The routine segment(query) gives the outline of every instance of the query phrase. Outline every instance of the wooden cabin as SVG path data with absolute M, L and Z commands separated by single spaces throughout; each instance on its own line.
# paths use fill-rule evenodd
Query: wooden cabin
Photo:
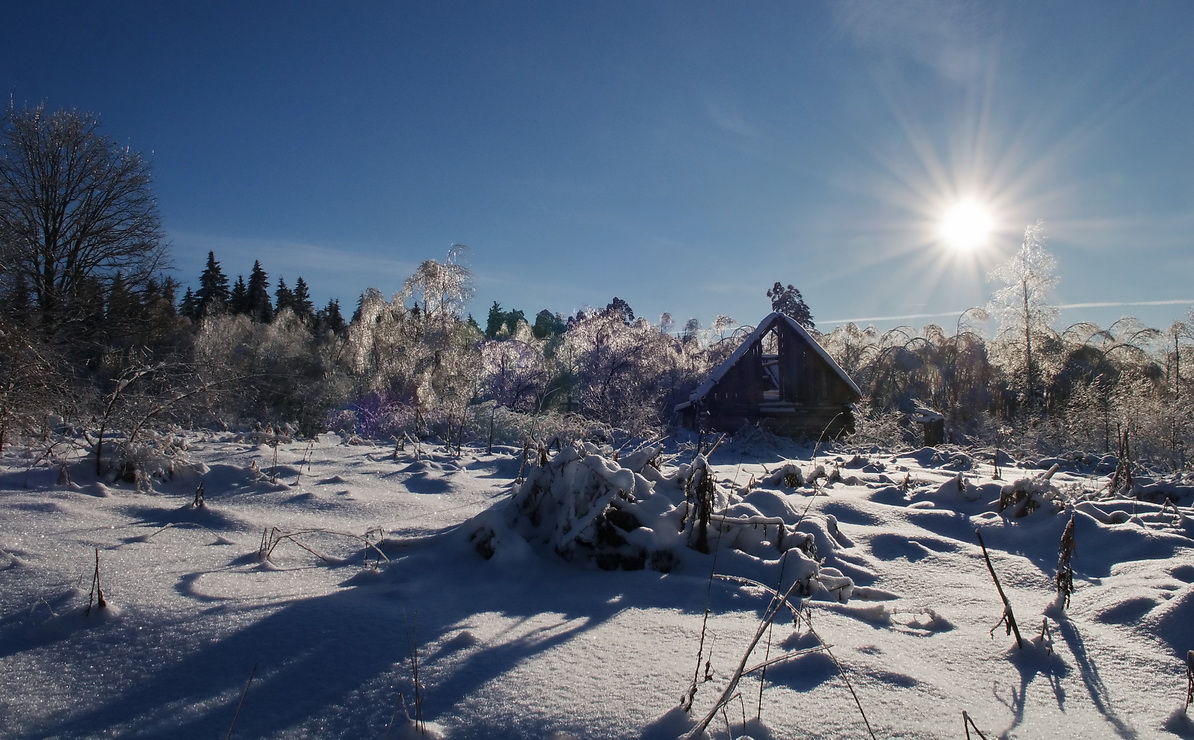
M 689 400 L 676 406 L 684 426 L 693 430 L 734 432 L 745 426 L 759 426 L 779 435 L 811 438 L 836 437 L 854 430 L 853 407 L 862 395 L 857 385 L 804 328 L 791 318 L 781 313 L 772 313 L 763 320 L 737 350 L 724 361 L 690 396 Z

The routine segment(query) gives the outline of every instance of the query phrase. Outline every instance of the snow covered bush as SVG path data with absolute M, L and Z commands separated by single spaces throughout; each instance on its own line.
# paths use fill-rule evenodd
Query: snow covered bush
M 849 437 L 850 444 L 863 447 L 876 446 L 891 449 L 899 449 L 907 445 L 907 432 L 902 423 L 902 414 L 896 411 L 889 411 L 878 408 L 872 402 L 870 398 L 855 412 L 855 433 Z
M 1022 517 L 1042 509 L 1051 513 L 1055 513 L 1063 508 L 1068 497 L 1050 481 L 1059 467 L 1055 465 L 1045 473 L 1034 478 L 1022 478 L 1002 488 L 998 505 L 998 510 L 1012 517 Z
M 773 584 L 783 579 L 785 589 L 797 583 L 796 593 L 848 601 L 854 582 L 823 561 L 838 548 L 849 546 L 831 515 L 806 515 L 790 501 L 791 495 L 759 487 L 739 496 L 719 483 L 704 456 L 667 470 L 656 467 L 661 448 L 648 446 L 617 460 L 606 450 L 589 443 L 566 445 L 554 458 L 534 467 L 509 498 L 470 521 L 465 528 L 472 546 L 485 558 L 501 559 L 526 549 L 553 553 L 566 560 L 609 570 L 651 568 L 665 573 L 684 566 L 700 553 L 724 552 L 717 565 L 720 572 Z
M 520 446 L 530 441 L 537 441 L 546 445 L 556 442 L 568 444 L 581 441 L 609 440 L 615 437 L 614 431 L 609 425 L 586 418 L 578 414 L 563 414 L 555 412 L 531 413 L 518 412 L 490 401 L 471 406 L 469 410 L 469 427 L 476 439 L 505 445 Z

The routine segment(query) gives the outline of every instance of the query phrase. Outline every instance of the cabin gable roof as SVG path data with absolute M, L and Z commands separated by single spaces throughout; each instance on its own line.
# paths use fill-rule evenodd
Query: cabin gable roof
M 859 398 L 863 395 L 858 386 L 817 341 L 798 322 L 786 315 L 776 311 L 767 316 L 730 356 L 711 372 L 708 378 L 695 389 L 690 395 L 688 403 L 694 404 L 700 401 L 716 387 L 726 375 L 746 354 L 754 345 L 758 344 L 777 323 L 783 323 L 816 353 L 828 368 Z

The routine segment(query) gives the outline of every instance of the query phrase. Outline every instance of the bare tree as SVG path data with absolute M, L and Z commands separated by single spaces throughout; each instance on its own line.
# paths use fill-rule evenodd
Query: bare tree
M 47 414 L 63 403 L 67 393 L 60 367 L 62 359 L 55 356 L 54 348 L 38 341 L 36 337 L 0 317 L 0 453 L 10 432 L 34 432 L 46 422 Z
M 5 280 L 24 280 L 43 333 L 49 336 L 69 328 L 80 308 L 78 299 L 89 283 L 105 285 L 120 273 L 126 286 L 139 286 L 167 265 L 155 198 L 150 191 L 150 168 L 140 155 L 100 133 L 99 117 L 69 109 L 48 114 L 44 105 L 19 110 L 10 104 L 0 130 L 0 250 Z

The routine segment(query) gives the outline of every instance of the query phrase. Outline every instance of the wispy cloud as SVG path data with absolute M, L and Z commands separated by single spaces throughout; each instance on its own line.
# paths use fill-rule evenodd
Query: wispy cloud
M 851 323 L 856 324 L 898 322 L 913 320 L 952 317 L 959 317 L 965 309 L 960 310 L 934 313 L 921 313 L 826 320 L 818 320 L 817 324 L 830 325 L 837 325 Z M 1070 309 L 1115 308 L 1180 305 L 1194 306 L 1194 298 L 1147 301 L 1101 302 L 1070 303 L 1058 305 L 1057 308 L 1065 310 Z
M 1063 304 L 1057 307 L 1063 309 L 1098 308 L 1117 308 L 1122 307 L 1145 306 L 1188 305 L 1194 305 L 1194 298 L 1187 298 L 1185 299 L 1175 299 L 1151 301 L 1121 302 L 1096 302 Z
M 754 140 L 760 138 L 760 133 L 756 126 L 750 122 L 738 107 L 723 100 L 714 100 L 708 97 L 704 101 L 709 119 L 720 129 L 746 139 Z
M 918 63 L 944 79 L 956 82 L 972 78 L 980 72 L 982 29 L 989 24 L 981 4 L 963 2 L 955 3 L 941 3 L 930 0 L 906 0 L 877 3 L 860 0 L 841 0 L 830 4 L 839 28 L 857 47 L 874 51 L 890 59 L 908 59 Z

